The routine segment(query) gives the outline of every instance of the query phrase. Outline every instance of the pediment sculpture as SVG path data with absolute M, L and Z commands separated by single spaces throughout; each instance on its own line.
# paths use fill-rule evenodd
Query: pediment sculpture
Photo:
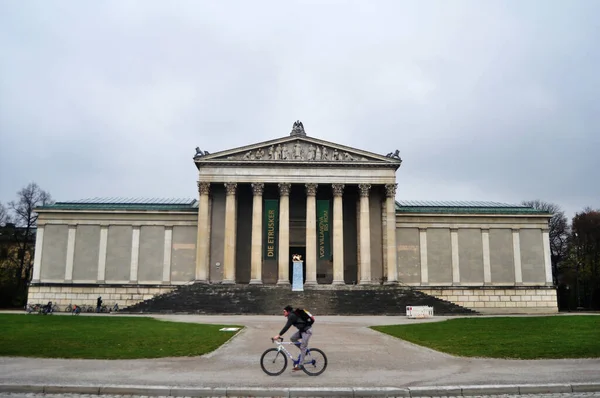
M 337 148 L 298 141 L 275 144 L 265 147 L 250 150 L 244 153 L 228 156 L 227 159 L 234 160 L 264 160 L 287 161 L 369 161 L 366 157 L 345 151 L 339 150 Z

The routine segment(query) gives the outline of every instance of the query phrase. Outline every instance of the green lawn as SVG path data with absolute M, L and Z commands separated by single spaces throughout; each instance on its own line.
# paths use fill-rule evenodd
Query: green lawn
M 459 356 L 520 359 L 596 358 L 600 358 L 600 316 L 542 316 L 538 317 L 491 317 L 450 319 L 442 322 L 426 323 L 410 325 L 375 326 L 372 329 L 436 350 Z
M 130 359 L 187 356 L 199 356 L 215 350 L 237 333 L 218 331 L 223 327 L 242 327 L 229 325 L 214 325 L 160 321 L 149 317 L 93 316 L 77 316 L 0 314 L 0 356 L 60 358 L 109 359 Z

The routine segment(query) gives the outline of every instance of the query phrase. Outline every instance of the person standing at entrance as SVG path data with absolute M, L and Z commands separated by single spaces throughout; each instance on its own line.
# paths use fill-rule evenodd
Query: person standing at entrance
M 278 334 L 272 338 L 275 340 L 279 339 L 291 326 L 297 327 L 298 331 L 292 335 L 290 339 L 300 350 L 300 355 L 299 362 L 293 369 L 294 372 L 302 369 L 308 343 L 312 335 L 312 327 L 305 322 L 301 317 L 294 313 L 292 306 L 288 305 L 283 310 L 284 315 L 287 319 L 287 322 Z M 301 343 L 297 342 L 301 339 Z
M 99 297 L 98 297 L 97 301 L 97 305 L 96 312 L 99 313 L 100 313 L 102 304 L 102 300 L 101 296 Z

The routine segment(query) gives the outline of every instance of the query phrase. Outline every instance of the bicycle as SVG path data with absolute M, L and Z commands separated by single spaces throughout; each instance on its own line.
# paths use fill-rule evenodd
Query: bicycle
M 288 358 L 291 360 L 294 366 L 299 365 L 300 353 L 295 360 L 293 355 L 285 348 L 285 345 L 299 345 L 299 343 L 287 342 L 283 342 L 283 338 L 276 340 L 271 338 L 272 342 L 276 344 L 277 348 L 268 348 L 262 355 L 260 361 L 261 367 L 264 372 L 271 376 L 277 376 L 284 372 L 287 366 Z M 326 355 L 323 351 L 317 348 L 308 348 L 308 346 L 302 367 L 303 371 L 310 376 L 317 376 L 324 372 L 328 364 Z

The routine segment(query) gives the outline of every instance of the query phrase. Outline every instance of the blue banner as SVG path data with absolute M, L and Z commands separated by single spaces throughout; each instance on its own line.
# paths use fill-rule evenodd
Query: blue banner
M 294 261 L 293 264 L 293 270 L 292 287 L 292 291 L 303 291 L 303 261 Z

